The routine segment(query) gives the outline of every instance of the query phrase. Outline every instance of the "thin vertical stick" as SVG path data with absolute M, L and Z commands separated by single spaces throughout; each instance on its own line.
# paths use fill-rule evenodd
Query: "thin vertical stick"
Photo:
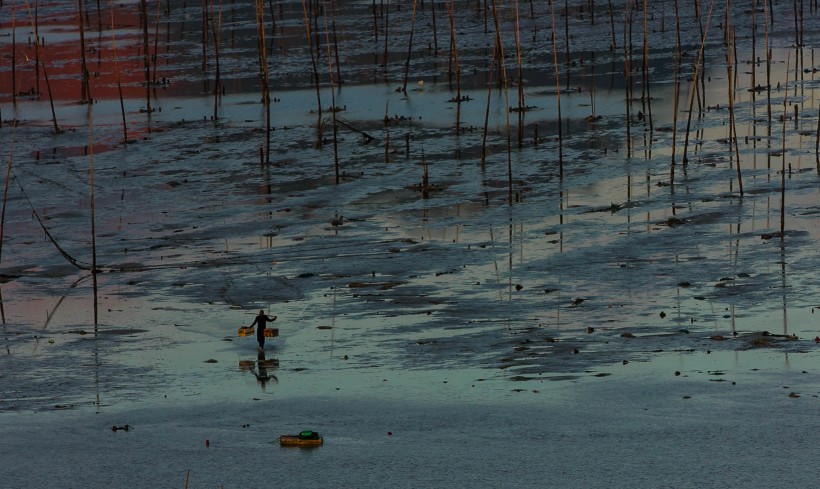
M 734 113 L 734 86 L 732 82 L 733 74 L 733 55 L 732 47 L 734 43 L 733 33 L 729 25 L 729 18 L 727 13 L 727 44 L 726 47 L 727 73 L 728 84 L 727 82 L 729 102 L 729 140 L 734 149 L 737 175 L 740 197 L 744 196 L 741 171 L 741 166 Z M 729 7 L 729 0 L 726 0 L 726 7 L 728 13 Z
M 0 214 L 0 263 L 2 263 L 2 249 L 4 234 L 4 229 L 6 209 L 8 193 L 12 169 L 12 165 L 14 149 L 15 134 L 17 125 L 15 119 L 12 124 L 11 136 L 6 178 L 5 181 L 5 188 L 3 197 L 2 214 Z M 2 324 L 6 324 L 5 311 L 2 296 L 2 292 L 0 289 L 0 319 L 2 319 Z
M 15 0 L 12 0 L 11 7 L 11 25 L 12 47 L 12 103 L 16 108 L 17 102 L 17 93 L 18 91 L 16 83 L 17 79 L 16 72 L 16 28 L 15 5 Z M 0 124 L 2 124 L 2 120 L 0 120 Z
M 317 99 L 318 125 L 320 128 L 322 119 L 322 107 L 319 83 L 319 78 L 316 60 L 314 53 L 312 36 L 306 0 L 301 0 L 302 6 L 309 51 L 311 55 L 311 62 L 313 70 L 313 75 L 314 83 Z M 317 138 L 316 147 L 322 147 L 322 138 L 320 133 Z
M 47 74 L 44 62 L 40 55 L 40 39 L 38 33 L 38 11 L 37 9 L 38 3 L 35 3 L 35 9 L 34 14 L 32 17 L 31 6 L 27 1 L 26 6 L 30 22 L 35 33 L 35 46 L 36 60 L 35 65 L 37 68 L 37 93 L 39 98 L 39 67 L 42 66 L 44 77 L 48 92 L 54 130 L 55 134 L 62 132 L 57 123 L 56 115 L 50 83 Z
M 486 156 L 487 152 L 486 148 L 486 144 L 488 133 L 489 116 L 491 97 L 493 87 L 492 80 L 493 73 L 495 72 L 495 65 L 498 64 L 498 54 L 500 50 L 500 35 L 497 31 L 494 40 L 493 47 L 492 66 L 488 73 L 487 94 L 487 100 L 485 110 L 484 126 L 482 136 L 481 168 L 484 168 L 486 161 Z
M 650 89 L 648 69 L 649 71 L 649 51 L 648 44 L 647 5 L 647 0 L 644 0 L 643 5 L 643 59 L 642 68 L 643 72 L 642 89 L 643 98 L 648 116 L 649 126 L 650 132 L 653 131 L 653 124 Z
M 554 0 L 549 0 L 550 11 L 552 28 L 551 29 L 553 55 L 553 59 L 557 97 L 558 132 L 559 156 L 559 179 L 563 180 L 563 141 L 561 105 L 561 89 L 559 68 L 557 56 L 557 45 L 555 29 L 555 23 Z
M 632 154 L 631 121 L 632 88 L 632 28 L 633 20 L 632 0 L 627 0 L 625 16 L 624 43 L 624 66 L 625 88 L 626 131 L 627 158 L 631 158 Z
M 0 263 L 2 263 L 2 252 L 4 233 L 4 228 L 8 193 L 11 175 L 13 158 L 16 127 L 17 125 L 15 120 L 12 124 L 10 144 L 9 155 L 7 167 L 7 171 L 5 181 L 5 188 L 3 198 L 2 213 L 0 213 Z M 3 324 L 5 324 L 5 317 L 3 311 Z M 2 300 L 0 300 L 0 309 L 2 306 Z
M 818 121 L 816 133 L 816 142 L 815 146 L 816 160 L 816 166 L 817 174 L 820 175 L 820 112 L 818 115 Z
M 155 87 L 156 85 L 156 81 L 158 50 L 159 28 L 160 21 L 161 17 L 161 6 L 162 0 L 157 0 L 157 13 L 155 25 L 154 42 L 154 49 L 152 57 L 153 64 L 152 77 L 153 75 L 152 82 Z
M 404 75 L 402 88 L 402 92 L 406 94 L 406 88 L 408 81 L 409 71 L 409 67 L 411 59 L 413 41 L 415 16 L 416 10 L 417 0 L 413 0 L 413 5 L 411 17 L 410 35 L 408 45 L 408 49 L 407 56 L 405 61 L 404 70 Z
M 271 129 L 271 103 L 269 83 L 269 72 L 267 62 L 267 57 L 265 37 L 264 12 L 264 8 L 262 0 L 256 0 L 256 13 L 258 25 L 258 35 L 260 40 L 259 44 L 262 72 L 263 92 L 262 96 L 266 112 L 266 130 L 265 163 L 270 165 Z
M 786 165 L 786 122 L 788 113 L 788 77 L 790 61 L 790 53 L 787 54 L 786 75 L 786 79 L 784 89 L 784 99 L 783 103 L 784 109 L 783 113 L 782 134 L 782 146 L 781 151 L 782 155 L 781 172 L 781 191 L 780 214 L 780 236 L 781 244 L 783 243 L 785 235 L 785 187 Z
M 435 0 L 430 0 L 431 8 L 432 21 L 433 41 L 434 51 L 434 55 L 438 55 L 437 31 L 436 23 L 435 6 Z
M 35 4 L 33 26 L 35 37 L 35 89 L 38 99 L 40 98 L 40 64 L 41 66 L 40 50 L 41 44 L 39 34 L 39 0 Z M 30 4 L 26 3 L 29 15 L 31 18 Z
M 611 0 L 608 0 L 609 9 L 610 23 L 612 43 L 610 49 L 613 53 L 617 48 L 617 47 L 614 18 L 614 14 Z
M 503 45 L 501 41 L 500 24 L 496 7 L 496 1 L 492 0 L 492 9 L 497 41 L 499 46 L 501 69 L 505 98 L 505 113 L 507 148 L 508 189 L 508 204 L 513 204 L 512 177 L 511 148 L 511 139 L 509 117 L 510 110 L 508 92 L 508 84 L 507 75 Z
M 706 38 L 706 34 L 704 33 L 701 39 L 701 44 L 696 62 L 692 85 L 690 88 L 690 93 L 689 110 L 684 145 L 684 149 L 682 161 L 683 165 L 688 164 L 687 153 L 692 117 L 692 111 L 694 103 L 694 98 L 696 91 L 698 79 L 698 75 L 703 55 Z M 708 32 L 708 28 L 711 22 L 712 15 L 714 4 L 714 0 L 712 0 L 707 20 L 706 32 Z
M 335 64 L 337 75 L 337 83 L 340 87 L 343 82 L 341 74 L 341 63 L 339 57 L 338 38 L 336 29 L 335 16 L 335 0 L 330 0 L 331 20 L 331 25 L 333 37 L 333 44 L 336 66 Z
M 456 33 L 454 23 L 454 18 L 455 0 L 452 0 L 447 6 L 450 28 L 450 41 L 452 48 L 456 80 L 456 101 L 457 107 L 456 116 L 456 135 L 460 134 L 460 120 L 462 99 L 460 89 L 460 70 L 458 56 L 458 49 L 456 41 Z
M 93 282 L 93 304 L 95 335 L 97 330 L 98 320 L 98 299 L 97 262 L 96 241 L 95 218 L 95 204 L 94 181 L 93 152 L 93 104 L 89 106 L 89 163 L 90 185 L 91 228 L 92 256 L 92 265 L 91 270 Z
M 335 181 L 337 185 L 340 183 L 340 172 L 338 154 L 337 129 L 336 113 L 338 109 L 335 103 L 335 90 L 334 83 L 332 55 L 329 30 L 327 16 L 327 0 L 324 0 L 324 17 L 328 68 L 329 66 L 329 77 L 331 92 L 331 113 L 333 136 L 333 149 L 334 159 Z
M 83 0 L 78 0 L 78 10 L 79 8 L 78 22 L 80 38 L 81 60 L 82 95 L 81 98 L 82 103 L 91 103 L 92 101 L 89 85 L 89 74 L 86 61 L 84 27 L 83 14 Z
M 514 4 L 515 12 L 515 41 L 517 64 L 518 90 L 518 121 L 519 125 L 517 142 L 520 149 L 523 145 L 523 118 L 526 107 L 523 85 L 524 87 L 520 42 L 519 1 L 515 0 Z
M 219 47 L 221 38 L 221 31 L 222 9 L 221 0 L 220 1 L 219 10 L 216 25 L 213 21 L 213 1 L 210 5 L 211 11 L 210 15 L 213 40 L 214 40 L 215 60 L 216 65 L 215 76 L 214 99 L 213 120 L 217 122 L 218 116 L 218 108 L 221 95 L 222 87 L 220 69 Z
M 676 160 L 676 147 L 679 104 L 680 81 L 681 46 L 680 29 L 680 20 L 678 0 L 674 0 L 675 16 L 676 41 L 675 58 L 674 87 L 673 117 L 672 138 L 672 148 L 670 172 L 670 193 L 675 194 L 674 183 Z
M 151 83 L 150 66 L 150 56 L 148 46 L 148 27 L 147 4 L 146 0 L 140 0 L 141 13 L 142 17 L 143 43 L 144 66 L 146 90 L 146 108 L 149 119 L 152 111 L 151 106 L 151 102 L 150 87 Z
M 770 1 L 764 0 L 764 8 L 765 45 L 767 97 L 767 117 L 768 121 L 767 126 L 767 147 L 771 148 L 772 124 L 771 84 L 771 51 L 769 39 L 769 24 L 768 20 L 772 17 L 770 9 Z
M 115 69 L 120 104 L 122 117 L 123 131 L 123 144 L 128 144 L 128 139 L 127 126 L 121 79 L 121 75 L 118 62 L 116 47 L 115 31 L 114 0 L 110 0 L 111 30 L 111 34 L 112 52 Z

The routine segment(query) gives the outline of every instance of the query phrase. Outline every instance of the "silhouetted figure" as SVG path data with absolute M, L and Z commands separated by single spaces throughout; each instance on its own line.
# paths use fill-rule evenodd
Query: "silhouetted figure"
M 275 321 L 277 318 L 277 316 L 270 317 L 264 314 L 264 310 L 260 310 L 254 321 L 251 325 L 251 327 L 256 325 L 257 327 L 256 331 L 257 339 L 260 351 L 264 349 L 265 338 L 264 334 L 266 327 L 266 323 Z

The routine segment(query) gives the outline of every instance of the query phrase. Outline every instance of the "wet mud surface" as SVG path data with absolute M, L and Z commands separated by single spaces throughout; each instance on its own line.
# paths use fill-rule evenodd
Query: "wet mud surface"
M 127 407 L 188 406 L 259 399 L 283 403 L 298 418 L 294 398 L 342 394 L 346 402 L 469 399 L 496 405 L 521 402 L 519 394 L 567 400 L 574 385 L 595 399 L 589 383 L 619 380 L 654 386 L 677 401 L 690 394 L 666 382 L 715 382 L 753 379 L 757 371 L 799 376 L 800 388 L 763 394 L 773 398 L 799 391 L 808 403 L 816 396 L 817 306 L 818 175 L 814 142 L 818 121 L 814 52 L 817 11 L 805 12 L 801 46 L 795 47 L 791 4 L 777 4 L 768 25 L 768 10 L 734 7 L 733 111 L 729 112 L 723 4 L 680 16 L 682 64 L 677 78 L 675 13 L 671 4 L 649 6 L 646 23 L 651 47 L 642 84 L 643 7 L 632 12 L 632 52 L 623 49 L 629 32 L 624 5 L 611 7 L 570 1 L 568 16 L 555 4 L 555 50 L 549 4 L 519 5 L 520 67 L 515 47 L 515 4 L 497 5 L 506 58 L 495 57 L 492 5 L 453 2 L 459 76 L 454 73 L 447 3 L 417 5 L 411 61 L 404 77 L 413 4 L 350 3 L 335 7 L 338 60 L 329 16 L 318 15 L 308 45 L 301 2 L 275 2 L 275 26 L 266 30 L 272 104 L 269 158 L 253 7 L 222 3 L 219 69 L 223 94 L 214 107 L 217 62 L 213 39 L 202 47 L 202 6 L 173 1 L 159 11 L 157 55 L 148 113 L 137 5 L 125 1 L 113 32 L 108 13 L 91 10 L 86 24 L 93 104 L 81 104 L 75 12 L 58 3 L 39 18 L 60 133 L 54 133 L 45 81 L 35 79 L 29 20 L 16 10 L 16 55 L 11 52 L 12 15 L 7 2 L 0 10 L 0 152 L 9 163 L 0 267 L 3 313 L 0 385 L 0 412 L 119 412 Z M 277 316 L 281 334 L 259 358 L 253 340 L 235 335 L 260 308 Z M 124 137 L 111 36 L 116 39 L 128 141 Z M 693 83 L 702 32 L 707 34 L 699 82 Z M 763 29 L 770 37 L 773 59 L 767 83 Z M 97 322 L 90 268 L 97 261 Z M 674 108 L 676 78 L 681 81 L 677 117 Z M 39 85 L 41 96 L 25 93 Z

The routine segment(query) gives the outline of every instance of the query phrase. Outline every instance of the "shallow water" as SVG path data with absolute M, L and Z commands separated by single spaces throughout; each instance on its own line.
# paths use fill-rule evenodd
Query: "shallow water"
M 136 2 L 123 3 L 115 32 L 87 20 L 94 61 L 93 104 L 79 104 L 78 47 L 71 9 L 41 7 L 40 28 L 61 133 L 53 134 L 48 96 L 11 98 L 10 6 L 0 7 L 0 151 L 11 164 L 0 264 L 3 324 L 0 413 L 24 426 L 2 448 L 20 451 L 20 441 L 42 418 L 57 431 L 77 422 L 68 439 L 89 437 L 112 450 L 141 431 L 101 438 L 100 426 L 128 423 L 173 435 L 161 461 L 153 453 L 161 439 L 144 439 L 127 448 L 159 470 L 152 482 L 165 485 L 193 464 L 209 485 L 269 480 L 324 468 L 345 485 L 395 482 L 535 485 L 558 470 L 557 487 L 637 485 L 669 476 L 675 459 L 697 451 L 716 485 L 729 486 L 714 450 L 695 450 L 687 433 L 697 433 L 709 447 L 719 433 L 730 438 L 728 453 L 767 438 L 807 463 L 812 457 L 795 442 L 799 427 L 745 429 L 775 408 L 804 419 L 817 393 L 816 362 L 817 178 L 814 146 L 818 115 L 814 59 L 816 12 L 806 12 L 803 47 L 791 48 L 791 4 L 775 5 L 771 92 L 747 90 L 766 83 L 762 12 L 757 12 L 754 54 L 750 11 L 734 12 L 738 57 L 734 112 L 743 185 L 742 197 L 731 146 L 721 5 L 715 5 L 706 45 L 706 107 L 694 109 L 686 166 L 681 165 L 699 28 L 689 5 L 681 27 L 685 59 L 674 145 L 674 11 L 669 4 L 650 6 L 650 98 L 641 101 L 641 12 L 635 11 L 632 104 L 625 106 L 623 5 L 615 8 L 617 48 L 612 51 L 608 9 L 598 4 L 594 25 L 580 2 L 570 7 L 570 67 L 561 61 L 567 41 L 557 20 L 562 125 L 560 143 L 549 13 L 544 5 L 521 7 L 524 113 L 504 110 L 519 105 L 511 3 L 500 6 L 509 91 L 494 88 L 492 13 L 487 30 L 474 2 L 457 3 L 456 15 L 461 91 L 447 78 L 449 30 L 446 4 L 436 2 L 438 55 L 433 51 L 431 4 L 419 8 L 406 93 L 401 92 L 411 7 L 392 3 L 374 40 L 370 3 L 336 6 L 343 86 L 331 89 L 327 59 L 317 60 L 323 113 L 320 118 L 300 2 L 278 2 L 276 35 L 269 39 L 273 96 L 270 164 L 259 164 L 265 141 L 265 111 L 260 102 L 253 10 L 243 5 L 223 5 L 222 73 L 225 92 L 213 121 L 215 54 L 209 44 L 207 70 L 202 69 L 201 8 L 177 2 L 161 18 L 156 77 L 170 80 L 151 90 L 152 114 L 147 114 Z M 309 424 L 328 434 L 329 444 L 317 451 L 272 451 L 285 472 L 250 472 L 217 455 L 213 467 L 202 461 L 202 431 L 220 430 L 232 450 L 267 450 L 278 432 Z M 279 360 L 261 387 L 254 341 L 235 334 L 261 308 L 277 316 L 282 335 L 270 344 L 264 360 Z M 33 45 L 20 46 L 17 92 L 35 85 Z M 114 33 L 123 80 L 129 144 L 124 144 L 111 43 Z M 92 278 L 90 170 L 92 165 L 99 311 L 94 323 Z M 739 456 L 752 480 L 778 483 L 754 462 L 771 455 L 753 449 Z M 266 429 L 249 441 L 240 413 L 282 411 L 275 420 L 256 413 L 250 420 Z M 730 376 L 742 389 L 725 404 L 714 391 Z M 680 383 L 709 399 L 690 414 Z M 756 406 L 734 420 L 696 419 L 716 408 L 731 413 Z M 331 104 L 340 108 L 336 147 L 340 171 L 336 184 Z M 785 235 L 780 240 L 781 168 L 785 168 Z M 92 488 L 112 485 L 79 468 L 74 474 Z M 37 486 L 22 462 L 9 477 Z M 532 419 L 566 417 L 566 423 L 533 426 Z M 663 412 L 641 413 L 634 394 Z M 592 470 L 574 464 L 585 457 L 604 462 Z M 634 436 L 647 448 L 618 452 Z M 488 117 L 487 158 L 481 159 L 485 113 Z M 68 446 L 60 448 L 61 467 L 71 467 Z M 103 452 L 84 444 L 79 452 L 97 459 Z M 556 467 L 530 473 L 543 460 L 557 460 Z M 35 211 L 52 237 L 78 268 L 46 237 Z M 387 21 L 389 62 L 381 67 Z M 18 25 L 14 36 L 21 44 L 30 27 Z M 664 464 L 648 454 L 671 449 Z M 502 439 L 517 430 L 514 452 Z M 410 444 L 390 446 L 409 430 Z M 793 402 L 784 386 L 804 394 Z M 680 483 L 701 474 L 683 471 Z M 669 170 L 675 147 L 675 183 Z M 350 452 L 367 453 L 354 464 Z

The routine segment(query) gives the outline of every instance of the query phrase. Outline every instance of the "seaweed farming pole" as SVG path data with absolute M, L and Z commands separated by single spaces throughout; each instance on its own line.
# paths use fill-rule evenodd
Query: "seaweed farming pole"
M 485 109 L 484 125 L 482 135 L 481 168 L 485 168 L 486 158 L 486 145 L 488 133 L 489 117 L 491 97 L 493 88 L 492 77 L 495 70 L 495 66 L 498 62 L 498 53 L 500 49 L 500 35 L 496 30 L 496 34 L 494 37 L 492 61 L 490 69 L 488 72 L 487 93 L 487 99 Z
M 452 47 L 456 80 L 456 104 L 457 108 L 456 115 L 456 135 L 460 135 L 460 119 L 462 98 L 460 88 L 460 71 L 458 55 L 458 49 L 456 41 L 456 33 L 454 25 L 454 18 L 455 0 L 451 0 L 447 5 L 450 28 L 450 43 Z
M 383 10 L 384 14 L 384 44 L 383 61 L 382 65 L 384 78 L 386 81 L 387 75 L 387 69 L 389 50 L 388 51 L 389 28 L 389 3 L 388 1 L 387 8 Z
M 148 25 L 147 4 L 146 0 L 140 0 L 140 8 L 142 20 L 143 42 L 143 52 L 146 92 L 146 111 L 149 118 L 152 111 L 151 106 L 151 98 L 150 91 L 151 87 L 150 62 L 150 57 L 148 39 Z
M 818 113 L 818 122 L 816 132 L 815 154 L 816 158 L 816 170 L 818 175 L 820 175 L 820 113 Z
M 786 165 L 786 122 L 788 114 L 788 77 L 790 61 L 790 53 L 787 54 L 786 71 L 786 79 L 784 87 L 783 114 L 782 120 L 781 147 L 781 190 L 780 213 L 780 239 L 782 245 L 785 235 L 785 187 Z
M 730 7 L 729 0 L 726 0 L 726 7 L 727 13 L 726 22 L 726 40 L 727 82 L 729 105 L 729 142 L 734 151 L 735 160 L 740 196 L 744 196 L 741 171 L 741 165 L 737 138 L 734 108 L 734 86 L 732 82 L 733 76 L 733 52 L 732 48 L 734 44 L 733 32 L 730 26 L 730 19 L 728 14 Z
M 690 133 L 692 118 L 692 111 L 694 104 L 694 98 L 697 91 L 698 76 L 701 63 L 703 58 L 704 48 L 706 40 L 706 34 L 711 21 L 714 4 L 714 0 L 712 0 L 708 15 L 706 28 L 701 38 L 701 44 L 695 66 L 694 74 L 690 88 L 690 93 L 689 108 L 682 161 L 685 166 L 688 162 L 687 157 L 689 137 Z
M 157 0 L 157 12 L 155 25 L 154 38 L 154 48 L 153 53 L 151 57 L 153 63 L 152 78 L 153 85 L 156 87 L 156 79 L 157 67 L 158 51 L 159 29 L 160 22 L 161 16 L 161 8 L 162 0 Z
M 84 29 L 83 12 L 83 0 L 78 0 L 78 7 L 79 11 L 78 16 L 78 23 L 80 38 L 81 60 L 81 72 L 82 86 L 81 90 L 82 94 L 81 99 L 82 103 L 91 103 L 92 101 L 89 85 L 89 74 L 86 61 L 86 55 Z
M 644 0 L 643 5 L 643 54 L 642 69 L 643 73 L 642 88 L 642 97 L 648 117 L 650 133 L 653 131 L 653 122 L 650 91 L 649 76 L 649 58 L 647 20 L 647 0 Z
M 674 0 L 675 18 L 676 45 L 675 54 L 674 86 L 673 93 L 673 115 L 672 138 L 670 173 L 670 193 L 675 194 L 674 183 L 676 160 L 676 147 L 679 103 L 680 81 L 681 48 L 680 27 L 680 21 L 678 0 Z
M 608 0 L 609 12 L 610 22 L 610 26 L 612 42 L 610 49 L 613 53 L 617 49 L 616 34 L 615 29 L 614 14 L 611 0 Z
M 12 124 L 10 144 L 9 155 L 5 180 L 5 186 L 3 198 L 2 210 L 0 213 L 0 263 L 2 263 L 2 252 L 4 233 L 4 229 L 6 209 L 8 193 L 11 175 L 16 127 L 16 119 Z M 0 318 L 2 319 L 2 323 L 5 324 L 5 313 L 2 298 L 0 294 Z
M 771 53 L 769 37 L 769 24 L 768 19 L 771 18 L 771 12 L 769 8 L 770 3 L 765 0 L 763 0 L 764 6 L 765 45 L 766 72 L 767 100 L 767 147 L 771 148 L 772 124 L 771 84 Z
M 337 186 L 340 182 L 340 172 L 338 154 L 337 127 L 336 113 L 338 109 L 335 103 L 335 99 L 334 74 L 332 56 L 332 49 L 330 41 L 330 36 L 327 17 L 327 0 L 324 0 L 323 14 L 324 18 L 327 54 L 327 59 L 329 70 L 328 74 L 331 92 L 331 107 L 330 109 L 332 122 L 333 140 L 334 169 L 335 175 L 335 183 Z
M 35 52 L 37 53 L 36 66 L 42 66 L 44 78 L 48 92 L 54 130 L 54 133 L 57 134 L 61 132 L 57 122 L 53 99 L 53 95 L 44 61 L 40 55 L 40 41 L 39 36 L 35 34 Z M 33 29 L 36 34 L 38 33 L 37 14 L 37 4 L 35 4 L 35 12 L 33 18 L 32 16 L 30 3 L 26 2 L 30 23 L 31 21 Z M 39 88 L 37 91 L 39 97 Z M 37 83 L 39 86 L 39 78 Z
M 632 158 L 631 116 L 632 88 L 632 19 L 633 15 L 632 10 L 632 0 L 627 0 L 624 22 L 624 75 L 626 123 L 626 132 L 627 158 Z
M 551 24 L 552 26 L 551 33 L 553 53 L 553 61 L 555 73 L 555 77 L 557 100 L 558 131 L 559 159 L 559 179 L 563 180 L 564 171 L 563 166 L 563 139 L 562 124 L 561 101 L 560 97 L 561 93 L 560 75 L 557 54 L 557 44 L 555 30 L 555 19 L 554 4 L 553 0 L 549 0 L 549 4 L 551 17 Z
M 522 68 L 520 32 L 519 11 L 519 1 L 515 0 L 514 4 L 515 12 L 515 36 L 514 36 L 516 51 L 517 66 L 518 90 L 518 132 L 517 141 L 519 150 L 523 145 L 523 138 L 524 134 L 523 127 L 523 119 L 526 108 L 524 93 L 523 68 Z
M 271 109 L 270 105 L 271 101 L 269 86 L 269 73 L 267 63 L 267 58 L 265 37 L 264 14 L 264 8 L 262 0 L 255 0 L 258 38 L 259 38 L 258 47 L 260 54 L 262 81 L 262 100 L 265 108 L 266 138 L 264 163 L 269 164 L 270 160 L 271 134 Z
M 118 92 L 122 117 L 123 137 L 123 144 L 127 144 L 128 140 L 127 124 L 126 119 L 126 114 L 124 106 L 124 102 L 121 79 L 121 75 L 118 62 L 116 47 L 115 32 L 114 0 L 110 0 L 111 32 L 112 53 L 117 81 Z
M 317 111 L 318 115 L 317 128 L 319 129 L 316 144 L 317 148 L 322 146 L 321 126 L 322 122 L 322 107 L 319 83 L 319 78 L 316 60 L 313 47 L 313 43 L 311 31 L 310 20 L 306 3 L 306 0 L 301 0 L 307 40 L 308 40 L 308 48 L 310 53 L 313 72 L 313 77 L 317 100 Z M 264 25 L 260 26 L 264 31 Z M 257 14 L 261 16 L 261 13 Z
M 499 56 L 501 67 L 501 71 L 505 97 L 505 122 L 507 149 L 508 191 L 508 203 L 510 206 L 513 202 L 512 177 L 511 148 L 511 142 L 510 123 L 509 118 L 510 110 L 508 90 L 508 83 L 505 59 L 504 51 L 500 33 L 500 25 L 496 5 L 496 0 L 492 0 L 492 10 L 494 23 L 499 50 Z
M 435 0 L 430 0 L 432 21 L 432 26 L 431 26 L 433 33 L 433 54 L 436 55 L 438 54 L 437 29 L 436 23 L 435 6 Z M 454 9 L 454 5 L 452 8 Z
M 413 41 L 414 29 L 415 16 L 417 3 L 417 0 L 413 0 L 413 6 L 411 16 L 410 37 L 409 35 L 408 50 L 407 55 L 404 66 L 404 75 L 403 79 L 402 92 L 406 94 L 406 88 L 408 80 L 409 73 L 409 69 L 411 58 Z
M 15 5 L 15 0 L 12 0 L 11 5 L 11 26 L 12 48 L 11 56 L 12 72 L 12 103 L 16 108 L 17 102 L 17 93 L 16 78 L 17 80 L 16 71 L 16 28 Z M 1 245 L 2 236 L 0 231 L 0 245 Z M 2 117 L 0 117 L 0 125 L 2 125 Z M 0 223 L 0 230 L 1 231 L 2 222 Z M 1 300 L 0 304 L 2 304 Z
M 336 28 L 335 15 L 335 0 L 330 0 L 331 20 L 331 25 L 333 37 L 333 46 L 334 54 L 336 65 L 337 79 L 337 83 L 340 87 L 343 82 L 342 79 L 341 71 L 341 64 L 339 56 L 338 40 Z
M 96 240 L 95 217 L 94 169 L 93 164 L 93 105 L 89 105 L 89 164 L 90 186 L 91 231 L 92 257 L 91 271 L 93 284 L 93 307 L 95 334 L 97 329 L 98 321 L 98 293 Z
M 221 0 L 220 1 L 219 10 L 216 23 L 214 23 L 213 6 L 213 1 L 210 2 L 210 14 L 212 33 L 214 43 L 215 59 L 216 66 L 215 73 L 214 99 L 213 120 L 216 122 L 218 118 L 218 109 L 221 97 L 222 85 L 221 81 L 220 66 L 219 47 L 221 36 L 222 7 Z

